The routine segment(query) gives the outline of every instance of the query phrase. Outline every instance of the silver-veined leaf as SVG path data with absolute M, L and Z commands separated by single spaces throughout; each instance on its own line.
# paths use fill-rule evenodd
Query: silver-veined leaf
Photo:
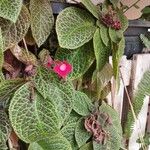
M 76 150 L 78 149 L 78 146 L 75 139 L 75 129 L 77 122 L 72 123 L 68 124 L 61 129 L 61 132 L 64 137 L 69 141 L 73 150 L 77 149 Z
M 123 31 L 121 30 L 117 30 L 110 28 L 109 29 L 109 34 L 111 41 L 115 43 L 119 43 L 121 40 L 123 36 Z
M 0 110 L 0 149 L 3 150 L 7 150 L 8 148 L 6 144 L 6 142 L 8 139 L 11 132 L 11 127 L 10 122 L 7 115 L 4 111 Z
M 119 65 L 122 55 L 123 57 L 125 45 L 125 40 L 123 36 L 122 38 L 118 44 L 113 43 L 112 59 L 113 67 L 113 71 L 115 79 L 119 80 L 118 79 L 119 75 Z
M 89 142 L 87 143 L 80 148 L 79 150 L 93 150 L 93 147 L 92 142 Z
M 83 116 L 86 116 L 90 114 L 92 110 L 91 111 L 92 107 L 92 102 L 91 101 L 86 94 L 79 91 L 76 91 L 75 96 L 75 98 L 73 102 L 73 110 L 79 114 Z
M 19 16 L 16 22 L 17 23 L 12 23 L 11 21 L 1 18 L 0 19 L 0 26 L 2 31 L 2 35 L 4 40 L 4 48 L 5 50 L 13 46 L 22 40 L 26 34 L 28 30 L 30 23 L 30 15 L 28 9 L 24 6 L 23 6 Z
M 109 44 L 107 45 L 109 46 L 105 46 L 102 41 L 100 33 L 100 29 L 98 28 L 95 33 L 94 36 L 93 40 L 94 46 L 94 50 L 96 58 L 96 66 L 97 70 L 98 70 L 100 71 L 108 61 L 109 60 L 110 50 L 111 50 Z
M 81 118 L 77 123 L 75 131 L 75 135 L 76 141 L 79 147 L 84 146 L 82 145 L 86 144 L 87 140 L 91 137 L 91 134 L 87 132 L 84 126 L 84 118 Z
M 93 149 L 95 150 L 99 150 L 103 149 L 105 150 L 109 149 L 114 150 L 119 150 L 121 146 L 122 138 L 122 129 L 119 117 L 117 112 L 107 104 L 104 101 L 101 106 L 99 108 L 100 113 L 104 113 L 108 114 L 111 120 L 112 124 L 108 124 L 106 127 L 103 117 L 101 120 L 100 118 L 100 123 L 102 126 L 102 127 L 108 135 L 108 137 L 105 142 L 106 142 L 105 144 L 101 144 L 94 141 L 93 142 Z
M 102 24 L 100 22 L 100 32 L 101 38 L 103 42 L 105 45 L 106 46 L 108 46 L 109 42 L 109 37 L 108 28 Z
M 9 80 L 4 80 L 0 82 L 0 101 L 5 101 L 9 99 L 10 97 L 11 99 L 11 97 L 18 88 L 23 85 L 26 81 L 23 79 L 11 79 Z
M 67 77 L 72 80 L 73 80 L 81 77 L 88 69 L 92 64 L 95 58 L 94 55 L 93 48 L 93 44 L 90 42 L 86 44 L 79 48 L 75 50 L 62 49 L 60 48 L 57 52 L 55 58 L 61 60 L 68 61 L 73 67 L 73 72 Z
M 18 17 L 21 10 L 22 4 L 22 0 L 0 0 L 0 17 L 2 17 L 15 23 Z
M 30 3 L 31 20 L 31 26 L 32 34 L 36 42 L 39 47 L 45 42 L 49 35 L 52 28 L 54 24 L 54 19 L 52 9 L 49 1 L 47 0 L 31 0 Z
M 127 18 L 122 11 L 119 11 L 117 14 L 118 17 L 120 22 L 121 22 L 121 30 L 124 32 L 128 27 L 129 23 Z
M 54 103 L 53 102 L 52 98 L 48 98 L 44 99 L 44 98 L 37 90 L 32 88 L 33 84 L 29 82 L 19 88 L 15 93 L 11 101 L 9 108 L 9 115 L 12 126 L 14 130 L 17 134 L 19 138 L 28 143 L 34 142 L 47 137 L 47 136 L 51 136 L 56 134 L 59 130 L 59 122 L 56 108 Z M 55 93 L 55 90 L 51 92 Z
M 62 48 L 73 49 L 75 49 L 83 45 L 92 39 L 96 29 L 95 22 L 95 21 L 92 15 L 90 14 L 85 10 L 73 7 L 71 7 L 64 9 L 58 16 L 56 22 L 56 30 L 58 38 L 59 43 Z
M 44 150 L 37 142 L 33 142 L 32 144 L 31 142 L 28 148 L 28 150 Z
M 69 116 L 71 112 L 73 104 L 74 98 L 74 93 L 75 93 L 73 85 L 69 81 L 61 83 L 55 75 L 54 77 L 52 73 L 47 71 L 47 70 L 43 68 L 39 68 L 37 74 L 37 75 L 34 80 L 36 87 L 36 88 L 44 98 L 50 98 L 53 102 L 54 103 L 57 110 L 57 112 L 59 119 L 59 127 L 61 127 L 64 122 Z
M 69 142 L 66 138 L 61 135 L 57 134 L 59 135 L 52 136 L 48 139 L 43 140 L 39 141 L 38 140 L 38 144 L 44 149 L 42 150 L 72 150 L 71 146 Z

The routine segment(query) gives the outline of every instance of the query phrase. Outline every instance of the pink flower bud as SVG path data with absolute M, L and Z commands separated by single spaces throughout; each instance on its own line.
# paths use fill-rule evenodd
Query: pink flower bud
M 48 69 L 50 69 L 51 68 L 53 63 L 53 59 L 49 56 L 47 56 L 47 59 L 44 66 Z

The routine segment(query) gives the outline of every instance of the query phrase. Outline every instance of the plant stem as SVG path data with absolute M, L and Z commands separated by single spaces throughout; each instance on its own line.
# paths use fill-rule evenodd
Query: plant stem
M 124 87 L 127 97 L 131 110 L 135 123 L 137 119 L 137 118 L 132 104 L 131 99 L 129 95 L 129 93 L 126 87 L 122 74 L 120 68 L 119 70 L 121 79 L 124 86 Z M 144 140 L 142 136 L 140 135 L 139 134 L 139 138 L 141 142 L 141 146 L 143 150 L 146 150 L 146 147 L 144 145 Z
M 125 13 L 126 12 L 135 5 L 141 0 L 137 0 L 137 1 L 127 8 L 124 12 Z
M 30 57 L 28 47 L 27 49 L 27 45 L 25 39 L 23 37 L 23 41 L 25 48 L 28 58 Z

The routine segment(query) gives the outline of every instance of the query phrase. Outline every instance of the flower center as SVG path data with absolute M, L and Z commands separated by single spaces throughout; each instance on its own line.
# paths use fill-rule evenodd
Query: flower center
M 62 71 L 65 71 L 66 69 L 66 64 L 62 64 L 60 67 L 61 72 Z

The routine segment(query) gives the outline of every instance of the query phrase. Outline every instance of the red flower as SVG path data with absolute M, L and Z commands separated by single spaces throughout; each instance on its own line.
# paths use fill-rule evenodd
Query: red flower
M 66 61 L 60 62 L 62 61 L 55 61 L 53 71 L 59 75 L 60 77 L 65 78 L 66 78 L 68 74 L 72 72 L 72 65 L 70 64 Z

